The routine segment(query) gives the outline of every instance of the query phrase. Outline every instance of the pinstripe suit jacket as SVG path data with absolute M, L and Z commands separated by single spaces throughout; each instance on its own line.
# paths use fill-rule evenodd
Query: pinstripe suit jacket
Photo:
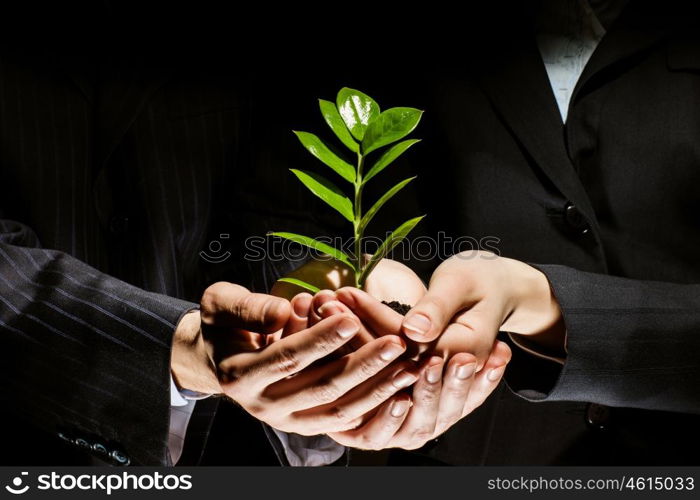
M 171 336 L 181 315 L 195 305 L 205 284 L 216 278 L 237 279 L 234 258 L 212 265 L 197 255 L 224 232 L 236 235 L 236 208 L 227 187 L 239 160 L 248 111 L 241 96 L 247 87 L 240 72 L 220 73 L 193 70 L 186 63 L 150 65 L 102 54 L 99 58 L 61 57 L 44 52 L 26 50 L 20 53 L 5 48 L 0 55 L 0 333 L 4 345 L 0 353 L 0 370 L 3 428 L 17 430 L 0 452 L 0 463 L 65 463 L 84 460 L 85 451 L 113 463 L 166 464 L 169 405 L 169 363 Z

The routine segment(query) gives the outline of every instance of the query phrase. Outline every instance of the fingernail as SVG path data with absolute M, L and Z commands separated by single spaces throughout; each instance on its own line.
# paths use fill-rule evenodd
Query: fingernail
M 434 384 L 440 381 L 442 377 L 443 364 L 439 362 L 439 364 L 431 366 L 426 370 L 426 378 L 429 383 Z
M 505 370 L 505 366 L 500 366 L 502 367 L 491 369 L 487 374 L 487 379 L 492 382 L 496 382 L 497 381 L 502 377 Z
M 398 400 L 393 402 L 391 408 L 390 412 L 392 417 L 401 417 L 406 413 L 409 408 L 410 402 L 409 400 Z
M 307 318 L 312 298 L 309 296 L 305 296 L 297 298 L 293 301 L 293 308 L 294 312 L 298 317 L 303 318 Z
M 475 370 L 475 363 L 472 363 L 464 365 L 458 365 L 455 369 L 455 375 L 458 379 L 463 380 L 470 378 L 473 374 Z
M 417 313 L 410 316 L 403 324 L 403 328 L 417 333 L 423 335 L 427 334 L 431 327 L 431 321 L 427 316 Z
M 356 334 L 359 330 L 359 326 L 356 322 L 349 319 L 345 319 L 337 326 L 336 330 L 339 336 L 343 338 L 347 338 L 351 337 Z
M 401 346 L 395 343 L 391 342 L 382 348 L 380 352 L 380 358 L 385 361 L 390 361 L 396 358 L 406 350 Z
M 319 307 L 318 310 L 319 315 L 324 316 L 328 316 L 342 312 L 340 308 L 336 302 L 332 301 L 324 304 Z
M 417 379 L 416 375 L 403 371 L 394 377 L 392 382 L 394 386 L 400 389 L 407 387 L 414 383 Z

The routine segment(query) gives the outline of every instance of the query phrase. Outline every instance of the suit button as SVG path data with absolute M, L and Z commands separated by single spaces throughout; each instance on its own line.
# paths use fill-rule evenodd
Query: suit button
M 589 428 L 600 431 L 606 430 L 608 428 L 611 416 L 611 411 L 609 407 L 593 403 L 589 403 L 587 406 L 585 418 L 587 424 Z
M 92 450 L 99 454 L 104 455 L 109 455 L 109 454 L 105 446 L 99 443 L 94 443 L 92 446 Z
M 119 450 L 113 450 L 110 454 L 110 456 L 117 464 L 125 466 L 130 464 L 130 458 L 125 454 Z
M 565 207 L 564 214 L 564 220 L 569 227 L 581 234 L 585 234 L 589 232 L 589 225 L 586 219 L 577 206 L 569 202 Z
M 113 215 L 109 221 L 109 229 L 112 234 L 118 235 L 122 235 L 126 234 L 129 230 L 129 218 L 124 215 Z
M 75 445 L 81 448 L 89 449 L 92 447 L 91 446 L 85 439 L 81 438 L 77 438 L 74 442 Z

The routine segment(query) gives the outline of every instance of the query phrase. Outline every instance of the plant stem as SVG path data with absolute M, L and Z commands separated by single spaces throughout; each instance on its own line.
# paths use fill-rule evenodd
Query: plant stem
M 354 185 L 354 218 L 353 222 L 354 232 L 354 249 L 355 279 L 355 286 L 361 289 L 360 277 L 362 273 L 362 264 L 361 243 L 364 231 L 361 227 L 362 213 L 362 205 L 361 200 L 363 187 L 362 183 L 363 179 L 363 167 L 364 157 L 358 150 L 356 177 Z

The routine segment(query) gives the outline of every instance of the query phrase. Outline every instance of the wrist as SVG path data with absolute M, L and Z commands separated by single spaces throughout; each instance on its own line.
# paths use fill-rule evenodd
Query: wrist
M 222 390 L 218 380 L 216 368 L 209 354 L 201 329 L 201 317 L 199 311 L 192 311 L 185 314 L 178 324 L 173 337 L 171 357 L 171 373 L 176 384 L 179 388 L 206 394 L 220 394 Z
M 508 270 L 512 302 L 511 312 L 501 328 L 505 331 L 530 336 L 532 341 L 540 340 L 544 342 L 561 344 L 563 349 L 564 326 L 561 311 L 545 274 L 535 268 L 517 260 L 505 259 Z

